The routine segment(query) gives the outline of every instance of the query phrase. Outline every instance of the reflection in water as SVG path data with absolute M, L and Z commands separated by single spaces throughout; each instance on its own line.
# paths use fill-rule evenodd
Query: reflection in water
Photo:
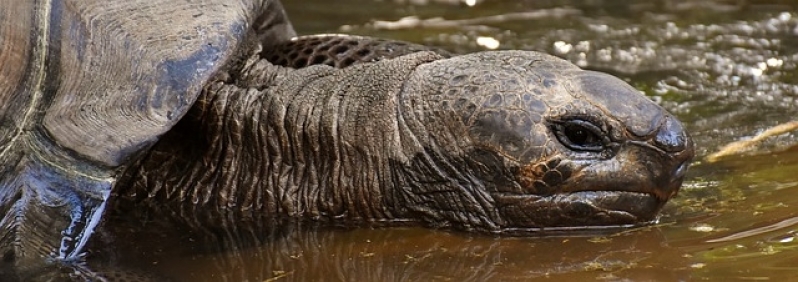
M 744 156 L 733 156 L 714 163 L 697 163 L 690 172 L 681 194 L 667 206 L 659 226 L 606 237 L 542 238 L 501 238 L 411 227 L 342 229 L 283 224 L 280 228 L 259 225 L 233 230 L 207 228 L 191 231 L 160 221 L 132 222 L 102 229 L 89 257 L 95 264 L 105 263 L 156 272 L 179 281 L 508 281 L 550 280 L 589 281 L 597 279 L 643 281 L 754 279 L 783 280 L 798 277 L 798 210 L 798 133 L 786 133 L 766 141 L 765 146 Z M 774 125 L 796 119 L 798 106 L 798 47 L 798 5 L 792 1 L 475 1 L 473 8 L 458 1 L 422 1 L 427 6 L 414 5 L 420 1 L 321 0 L 283 1 L 300 33 L 344 32 L 393 38 L 441 46 L 460 52 L 482 51 L 489 46 L 478 44 L 478 38 L 493 38 L 501 49 L 539 50 L 560 56 L 587 68 L 608 71 L 622 77 L 686 121 L 702 156 L 726 143 L 754 135 Z M 379 29 L 378 22 L 394 23 L 408 15 L 423 23 L 445 23 L 404 29 Z M 533 13 L 558 10 L 572 13 L 528 19 L 495 18 L 499 15 Z
M 178 281 L 263 281 L 278 278 L 282 281 L 431 281 L 439 280 L 468 281 L 525 281 L 531 278 L 555 278 L 561 276 L 584 279 L 627 277 L 642 280 L 668 278 L 674 280 L 690 278 L 686 268 L 674 268 L 672 262 L 686 263 L 685 255 L 676 248 L 668 246 L 658 228 L 605 237 L 541 238 L 502 238 L 440 231 L 408 227 L 373 229 L 363 228 L 351 229 L 314 227 L 287 224 L 279 228 L 267 230 L 262 228 L 194 232 L 157 228 L 150 231 L 129 233 L 114 231 L 115 236 L 105 232 L 104 237 L 120 254 L 118 264 L 140 263 L 139 268 L 155 268 L 162 274 Z M 137 238 L 148 238 L 145 248 Z

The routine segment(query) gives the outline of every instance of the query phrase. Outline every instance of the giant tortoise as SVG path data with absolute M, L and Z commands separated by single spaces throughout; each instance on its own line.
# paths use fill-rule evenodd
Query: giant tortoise
M 581 69 L 556 57 L 529 51 L 497 51 L 455 56 L 419 48 L 376 59 L 368 48 L 346 53 L 365 38 L 330 36 L 290 40 L 295 34 L 277 0 L 197 0 L 193 1 L 139 0 L 46 0 L 42 1 L 5 1 L 0 12 L 0 181 L 0 250 L 5 268 L 20 271 L 55 262 L 80 261 L 82 251 L 110 200 L 133 203 L 132 207 L 169 206 L 185 216 L 204 214 L 232 219 L 301 218 L 315 221 L 360 224 L 401 222 L 479 232 L 532 234 L 650 223 L 666 201 L 677 193 L 693 153 L 692 142 L 678 120 L 626 83 L 610 75 Z M 393 51 L 391 44 L 375 44 L 384 53 Z

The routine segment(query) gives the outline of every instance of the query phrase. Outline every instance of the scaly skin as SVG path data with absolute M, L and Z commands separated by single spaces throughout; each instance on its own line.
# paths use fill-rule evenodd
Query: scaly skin
M 378 61 L 398 57 L 402 55 L 423 51 L 432 51 L 444 57 L 452 57 L 451 53 L 445 50 L 428 46 L 395 40 L 348 35 L 309 35 L 294 38 L 289 42 L 267 48 L 259 55 L 263 58 L 276 65 L 294 68 L 302 68 L 307 66 L 324 64 L 339 68 L 344 68 L 356 64 Z
M 692 142 L 675 118 L 625 83 L 609 75 L 582 70 L 559 58 L 528 51 L 483 52 L 446 59 L 432 52 L 421 52 L 393 59 L 337 69 L 322 65 L 293 70 L 274 66 L 263 60 L 251 59 L 236 77 L 208 85 L 192 111 L 120 180 L 117 191 L 120 202 L 177 209 L 182 217 L 203 218 L 224 224 L 268 217 L 292 217 L 344 223 L 382 222 L 411 222 L 489 232 L 524 232 L 638 224 L 652 220 L 665 202 L 676 194 L 693 153 Z

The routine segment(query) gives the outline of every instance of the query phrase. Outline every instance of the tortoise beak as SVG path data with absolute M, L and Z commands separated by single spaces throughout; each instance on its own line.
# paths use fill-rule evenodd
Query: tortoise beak
M 694 156 L 694 145 L 692 140 L 683 128 L 680 122 L 670 115 L 665 114 L 658 129 L 647 137 L 638 137 L 620 144 L 614 157 L 608 160 L 596 162 L 584 168 L 576 175 L 564 184 L 562 188 L 564 192 L 587 191 L 625 191 L 652 194 L 664 203 L 678 193 L 690 164 Z
M 649 223 L 656 219 L 658 213 L 668 200 L 675 196 L 680 188 L 694 154 L 693 143 L 684 131 L 678 132 L 659 133 L 655 136 L 628 141 L 618 144 L 617 152 L 611 159 L 584 161 L 561 161 L 557 166 L 573 167 L 569 177 L 545 193 L 529 193 L 523 194 L 495 193 L 494 197 L 507 226 L 516 231 L 526 228 L 534 232 L 540 232 L 532 229 L 582 228 L 587 229 L 602 227 L 623 227 Z M 660 131 L 674 130 L 667 126 L 663 126 Z

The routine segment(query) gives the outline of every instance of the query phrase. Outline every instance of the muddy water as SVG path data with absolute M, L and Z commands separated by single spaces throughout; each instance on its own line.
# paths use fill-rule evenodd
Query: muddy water
M 393 38 L 441 46 L 461 53 L 495 48 L 537 50 L 561 56 L 585 68 L 609 72 L 623 78 L 680 117 L 694 136 L 699 154 L 680 195 L 665 208 L 659 225 L 617 234 L 566 238 L 501 238 L 409 227 L 342 229 L 284 224 L 274 228 L 257 225 L 245 232 L 221 230 L 126 233 L 132 236 L 100 234 L 98 238 L 113 237 L 124 256 L 110 254 L 99 258 L 181 281 L 578 281 L 602 280 L 613 281 L 774 280 L 798 279 L 798 146 L 798 132 L 779 135 L 752 149 L 710 164 L 702 158 L 728 142 L 749 138 L 774 125 L 798 119 L 798 5 L 790 1 L 505 1 L 493 0 L 475 1 L 415 0 L 398 1 L 353 0 L 284 0 L 299 33 L 351 33 Z

